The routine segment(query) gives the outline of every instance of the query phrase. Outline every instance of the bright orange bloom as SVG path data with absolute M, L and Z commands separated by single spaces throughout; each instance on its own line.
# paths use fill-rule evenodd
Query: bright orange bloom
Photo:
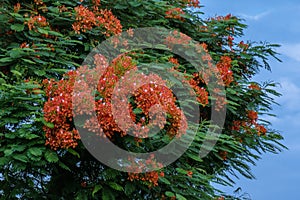
M 230 83 L 234 80 L 233 77 L 233 73 L 231 69 L 232 66 L 231 65 L 232 60 L 231 59 L 229 56 L 222 56 L 220 60 L 216 65 L 218 69 L 222 79 L 223 79 L 223 81 L 226 86 L 230 85 Z
M 200 4 L 199 0 L 182 0 L 182 3 L 185 5 L 198 8 L 200 7 L 199 3 Z
M 251 83 L 248 87 L 250 89 L 257 90 L 261 90 L 261 88 L 256 84 L 255 83 Z
M 226 151 L 219 151 L 219 155 L 224 161 L 228 159 L 227 158 L 228 152 Z
M 251 123 L 253 124 L 257 121 L 258 117 L 258 113 L 256 111 L 250 110 L 247 112 L 247 115 Z
M 267 131 L 267 129 L 262 125 L 256 125 L 257 133 L 260 137 L 260 135 L 265 135 Z
M 27 25 L 30 31 L 31 30 L 36 28 L 36 26 L 41 27 L 43 27 L 48 26 L 48 22 L 47 22 L 46 18 L 40 15 L 36 15 L 38 16 L 30 17 L 30 18 L 28 22 L 27 21 Z
M 80 34 L 80 32 L 85 32 L 92 29 L 96 27 L 101 27 L 107 30 L 102 32 L 107 36 L 118 34 L 122 32 L 122 26 L 120 22 L 113 14 L 110 10 L 97 10 L 88 10 L 90 9 L 81 5 L 76 7 L 75 6 L 76 18 L 76 22 L 74 22 L 72 26 L 76 33 Z
M 14 5 L 14 12 L 16 13 L 20 10 L 21 6 L 20 3 L 16 3 L 18 4 Z
M 183 15 L 186 13 L 180 8 L 171 8 L 173 9 L 168 9 L 170 10 L 166 11 L 166 16 L 164 17 L 169 18 L 177 19 L 181 21 L 185 20 L 184 19 L 181 15 Z
M 191 179 L 192 178 L 193 172 L 191 171 L 187 171 L 187 177 L 188 175 Z

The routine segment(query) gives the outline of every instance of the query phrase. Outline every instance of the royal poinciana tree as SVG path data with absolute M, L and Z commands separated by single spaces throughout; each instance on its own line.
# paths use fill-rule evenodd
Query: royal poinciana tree
M 264 116 L 270 115 L 275 96 L 280 96 L 276 91 L 276 84 L 272 82 L 257 83 L 251 79 L 262 68 L 269 70 L 268 58 L 277 59 L 275 50 L 276 45 L 240 40 L 246 26 L 237 17 L 230 15 L 204 19 L 200 4 L 197 0 L 175 0 L 171 1 L 107 0 L 66 0 L 62 1 L 46 0 L 2 0 L 0 4 L 0 89 L 0 120 L 0 196 L 4 199 L 175 199 L 243 199 L 243 195 L 230 195 L 216 189 L 214 183 L 237 187 L 231 177 L 242 176 L 253 179 L 250 168 L 265 152 L 278 153 L 285 147 L 281 144 L 282 136 L 274 130 Z M 125 150 L 137 152 L 152 151 L 165 145 L 173 138 L 185 136 L 187 128 L 186 118 L 173 91 L 162 85 L 168 85 L 169 81 L 150 73 L 142 75 L 143 81 L 156 79 L 157 83 L 146 84 L 132 91 L 131 97 L 125 101 L 129 109 L 130 118 L 136 126 L 133 130 L 126 122 L 120 127 L 112 114 L 112 93 L 117 82 L 128 72 L 148 63 L 159 63 L 161 68 L 182 75 L 182 81 L 192 88 L 196 96 L 196 102 L 200 112 L 195 138 L 186 152 L 171 165 L 161 168 L 161 163 L 157 162 L 157 170 L 144 173 L 122 172 L 106 166 L 92 156 L 80 140 L 80 133 L 74 124 L 73 116 L 74 112 L 84 115 L 90 115 L 90 105 L 94 104 L 93 111 L 97 115 L 83 122 L 81 126 L 101 137 L 106 137 Z M 161 27 L 172 30 L 160 47 L 171 50 L 177 45 L 186 45 L 193 40 L 199 43 L 195 46 L 211 56 L 201 58 L 209 64 L 215 65 L 218 72 L 211 71 L 199 72 L 186 60 L 170 51 L 153 49 L 139 49 L 125 53 L 111 60 L 100 54 L 92 55 L 93 69 L 82 65 L 83 61 L 95 47 L 110 37 L 119 35 L 123 32 L 134 38 L 135 29 L 143 27 Z M 222 132 L 216 144 L 206 157 L 200 158 L 199 153 L 209 126 L 212 104 L 217 111 L 226 108 L 226 117 Z M 94 92 L 94 99 L 86 99 L 86 104 L 79 100 L 80 106 L 74 107 L 74 85 L 78 74 L 86 74 L 80 91 L 87 92 Z M 207 84 L 207 73 L 217 73 L 227 97 L 213 98 Z M 160 128 L 159 134 L 150 141 L 144 138 L 148 131 L 147 124 L 151 121 L 150 116 L 157 116 L 152 122 Z M 144 168 L 156 158 L 150 155 L 149 162 L 142 163 L 129 159 L 132 165 Z M 126 47 L 130 41 L 116 41 L 113 46 L 122 45 Z M 107 67 L 101 77 L 90 76 L 102 70 L 103 66 Z M 121 108 L 116 107 L 117 116 L 126 115 Z M 89 83 L 97 84 L 95 91 L 89 91 Z M 129 131 L 133 132 L 134 136 L 128 136 Z M 102 132 L 96 133 L 100 125 Z

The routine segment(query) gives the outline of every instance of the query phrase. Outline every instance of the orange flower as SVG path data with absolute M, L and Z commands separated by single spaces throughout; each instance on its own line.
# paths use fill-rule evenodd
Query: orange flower
M 194 74 L 193 75 L 194 78 L 193 78 L 188 81 L 189 85 L 193 88 L 195 92 L 197 97 L 197 101 L 204 107 L 204 106 L 208 105 L 209 102 L 208 97 L 208 93 L 206 89 L 202 87 L 198 86 L 205 81 L 200 77 L 198 73 L 196 73 Z
M 14 12 L 17 13 L 19 12 L 17 11 L 19 11 L 21 7 L 20 3 L 16 3 L 18 4 L 14 5 Z
M 154 159 L 154 155 L 152 155 L 144 163 L 140 161 L 139 160 L 137 164 L 136 161 L 132 161 L 130 158 L 129 161 L 131 161 L 133 166 L 130 167 L 133 167 L 138 172 L 134 173 L 129 173 L 128 171 L 128 178 L 130 181 L 139 180 L 144 182 L 148 182 L 148 186 L 150 187 L 154 186 L 158 186 L 158 183 L 159 177 L 164 177 L 164 173 L 163 171 L 159 172 L 158 171 L 154 171 L 143 173 L 138 173 L 149 166 L 152 167 L 156 168 L 156 167 L 160 168 L 162 167 L 160 163 L 155 163 Z
M 241 127 L 241 121 L 233 121 L 233 125 L 231 129 L 237 131 L 239 131 Z
M 30 18 L 28 22 L 26 22 L 26 23 L 30 31 L 31 30 L 36 28 L 36 26 L 41 27 L 43 27 L 48 26 L 48 22 L 47 22 L 46 18 L 40 15 L 37 16 L 31 17 Z
M 228 44 L 231 49 L 232 49 L 233 43 L 234 38 L 232 36 L 228 36 Z
M 41 0 L 35 0 L 33 1 L 37 4 L 35 5 L 43 5 L 45 3 Z
M 166 40 L 166 45 L 170 48 L 172 49 L 174 45 L 185 45 L 189 44 L 192 39 L 188 36 L 182 33 L 177 31 L 178 30 L 176 30 L 171 33 L 171 34 L 166 37 L 165 42 Z
M 23 42 L 20 46 L 20 48 L 29 48 L 29 44 L 28 44 L 25 42 Z
M 173 8 L 169 9 L 167 12 L 166 10 L 166 14 L 165 18 L 170 18 L 177 19 L 181 21 L 184 21 L 184 18 L 180 15 L 184 15 L 186 13 L 180 8 Z
M 74 8 L 76 13 L 76 22 L 74 22 L 72 26 L 76 33 L 80 35 L 80 32 L 85 32 L 94 28 L 95 27 L 102 27 L 107 30 L 102 33 L 109 37 L 112 34 L 118 34 L 122 32 L 122 26 L 120 22 L 113 14 L 110 10 L 94 10 L 92 11 L 85 7 L 81 5 Z
M 260 137 L 260 135 L 265 135 L 267 131 L 267 129 L 262 125 L 256 125 L 257 133 Z
M 127 91 L 135 91 L 132 95 L 135 100 L 135 108 L 140 108 L 145 116 L 145 120 L 136 121 L 136 116 L 133 111 L 133 106 L 129 103 L 119 98 L 114 99 L 115 103 L 112 106 L 112 96 L 116 83 L 129 72 L 138 69 L 130 56 L 122 55 L 113 60 L 109 67 L 107 61 L 103 56 L 95 54 L 94 59 L 95 68 L 91 70 L 86 66 L 81 67 L 76 71 L 69 71 L 61 81 L 46 80 L 42 81 L 46 88 L 46 95 L 48 99 L 44 106 L 44 117 L 46 121 L 54 124 L 54 128 L 44 127 L 47 140 L 45 145 L 50 145 L 52 149 L 75 147 L 79 138 L 78 131 L 72 127 L 72 111 L 78 115 L 91 115 L 94 103 L 95 105 L 95 111 L 98 117 L 89 119 L 84 123 L 84 128 L 99 134 L 100 126 L 103 131 L 100 136 L 112 138 L 116 133 L 124 137 L 130 129 L 138 137 L 148 136 L 149 129 L 146 125 L 146 121 L 152 121 L 150 123 L 163 129 L 167 119 L 170 124 L 167 129 L 167 134 L 171 137 L 179 137 L 186 132 L 187 127 L 187 123 L 185 115 L 176 104 L 176 99 L 171 91 L 165 86 L 165 82 L 156 74 L 144 75 L 142 79 L 133 77 L 128 77 L 132 83 L 124 86 L 126 89 L 119 92 L 120 95 L 127 95 Z M 92 92 L 88 84 L 95 85 L 98 81 L 98 85 L 97 89 L 100 99 L 95 101 L 90 95 Z M 145 84 L 137 89 L 134 89 L 134 84 L 140 81 L 144 81 L 151 84 Z M 79 74 L 81 78 L 79 88 L 74 88 L 75 79 Z M 72 99 L 74 90 L 80 98 Z M 128 116 L 118 118 L 118 124 L 113 116 Z M 97 77 L 97 72 L 103 72 L 101 77 Z M 124 108 L 124 106 L 130 108 L 128 113 Z M 165 117 L 165 113 L 169 114 L 168 118 Z M 132 126 L 132 120 L 136 126 Z M 151 79 L 156 81 L 151 83 Z M 115 110 L 112 115 L 113 107 Z
M 199 3 L 200 4 L 199 0 L 182 0 L 182 3 L 185 5 L 198 8 L 200 7 Z
M 134 36 L 134 32 L 132 28 L 130 28 L 126 31 L 130 37 L 133 37 Z
M 249 47 L 249 45 L 244 43 L 242 40 L 238 45 L 243 51 L 246 51 Z
M 218 21 L 225 21 L 230 20 L 233 16 L 230 14 L 229 14 L 225 16 L 218 16 L 214 18 L 210 18 L 211 21 L 215 21 L 213 20 Z
M 53 149 L 55 150 L 59 148 L 68 148 L 70 147 L 74 148 L 78 145 L 78 141 L 80 138 L 78 131 L 71 126 L 69 122 L 72 122 L 72 98 L 73 84 L 75 79 L 74 72 L 70 71 L 65 77 L 69 76 L 69 80 L 63 80 L 56 82 L 53 80 L 44 80 L 43 83 L 46 88 L 46 95 L 49 99 L 44 105 L 44 117 L 45 121 L 52 123 L 53 127 L 44 126 L 43 128 L 45 132 L 46 141 L 45 145 L 49 145 Z
M 257 90 L 261 90 L 261 89 L 256 83 L 252 83 L 247 87 L 250 89 Z
M 219 151 L 219 155 L 224 161 L 227 160 L 227 156 L 228 152 L 226 151 Z
M 222 56 L 220 60 L 216 65 L 218 69 L 222 79 L 223 79 L 223 81 L 226 86 L 230 85 L 230 83 L 234 80 L 233 77 L 233 72 L 231 70 L 231 63 L 232 61 L 230 57 L 228 56 Z
M 187 171 L 187 177 L 188 175 L 191 179 L 192 177 L 193 172 L 191 171 Z
M 256 111 L 250 110 L 248 112 L 247 110 L 247 115 L 251 123 L 253 124 L 257 121 L 258 117 L 258 115 Z

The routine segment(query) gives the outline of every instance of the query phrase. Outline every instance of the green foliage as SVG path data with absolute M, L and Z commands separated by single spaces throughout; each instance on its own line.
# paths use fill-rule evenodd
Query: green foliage
M 236 176 L 242 175 L 248 178 L 254 178 L 251 172 L 251 165 L 255 164 L 263 152 L 277 153 L 286 148 L 279 142 L 284 138 L 276 131 L 271 129 L 271 124 L 267 121 L 260 119 L 259 123 L 268 129 L 267 134 L 261 134 L 254 126 L 233 131 L 234 121 L 248 121 L 247 112 L 254 110 L 260 115 L 271 115 L 272 105 L 276 104 L 273 96 L 281 96 L 276 90 L 276 82 L 256 83 L 250 79 L 262 68 L 270 69 L 268 62 L 269 57 L 279 60 L 274 49 L 279 45 L 251 42 L 246 46 L 242 43 L 237 42 L 246 27 L 238 18 L 230 16 L 219 19 L 202 19 L 202 13 L 186 7 L 184 1 L 140 0 L 102 0 L 100 8 L 110 10 L 121 22 L 124 32 L 130 28 L 151 27 L 161 27 L 179 30 L 198 42 L 207 44 L 207 49 L 216 64 L 220 61 L 222 56 L 230 56 L 234 81 L 226 87 L 227 113 L 225 125 L 217 144 L 206 158 L 199 158 L 199 152 L 209 127 L 209 107 L 201 109 L 201 121 L 194 141 L 184 155 L 175 162 L 163 169 L 165 176 L 159 178 L 158 187 L 152 187 L 146 182 L 128 179 L 128 174 L 108 168 L 91 156 L 81 143 L 74 149 L 51 149 L 45 145 L 46 138 L 43 127 L 54 128 L 54 124 L 44 120 L 43 106 L 47 100 L 42 82 L 45 78 L 59 80 L 65 72 L 76 69 L 91 50 L 107 38 L 101 26 L 77 34 L 71 27 L 76 20 L 75 7 L 82 5 L 92 7 L 92 1 L 86 0 L 82 2 L 73 0 L 56 1 L 46 0 L 39 4 L 32 0 L 21 1 L 19 10 L 16 6 L 19 0 L 1 0 L 0 5 L 0 156 L 0 195 L 5 199 L 130 199 L 216 199 L 222 195 L 229 199 L 242 199 L 242 197 L 233 197 L 215 189 L 211 182 L 215 182 L 227 186 L 234 186 L 230 173 Z M 150 62 L 160 63 L 159 68 L 170 66 L 169 59 L 174 56 L 180 61 L 179 71 L 192 75 L 196 70 L 189 63 L 167 51 L 157 51 L 151 49 L 131 55 L 135 62 L 145 65 Z M 172 8 L 181 8 L 185 12 L 180 19 L 166 17 L 166 12 Z M 33 28 L 28 25 L 33 16 L 43 16 L 48 23 L 40 26 L 36 21 Z M 157 148 L 158 144 L 148 142 L 147 148 L 133 147 L 135 151 L 139 151 Z M 134 142 L 128 138 L 128 143 L 122 143 L 123 147 Z M 143 113 L 139 108 L 133 111 L 138 115 Z M 162 138 L 162 145 L 170 141 L 166 138 Z M 255 85 L 260 89 L 249 88 L 250 84 Z M 234 37 L 235 41 L 230 41 L 229 37 Z M 167 48 L 163 43 L 160 49 Z

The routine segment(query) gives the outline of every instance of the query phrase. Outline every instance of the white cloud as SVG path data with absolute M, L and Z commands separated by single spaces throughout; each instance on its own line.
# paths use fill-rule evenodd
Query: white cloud
M 297 85 L 287 78 L 282 78 L 280 81 L 281 88 L 279 90 L 282 94 L 282 98 L 281 96 L 278 100 L 281 105 L 286 109 L 290 111 L 296 111 L 300 112 L 300 85 Z M 300 77 L 300 74 L 299 75 Z
M 295 60 L 300 61 L 300 43 L 296 44 L 282 44 L 282 45 L 278 50 L 278 52 L 291 58 Z
M 270 14 L 272 12 L 270 11 L 267 11 L 254 15 L 240 14 L 241 17 L 247 20 L 252 20 L 257 21 Z

